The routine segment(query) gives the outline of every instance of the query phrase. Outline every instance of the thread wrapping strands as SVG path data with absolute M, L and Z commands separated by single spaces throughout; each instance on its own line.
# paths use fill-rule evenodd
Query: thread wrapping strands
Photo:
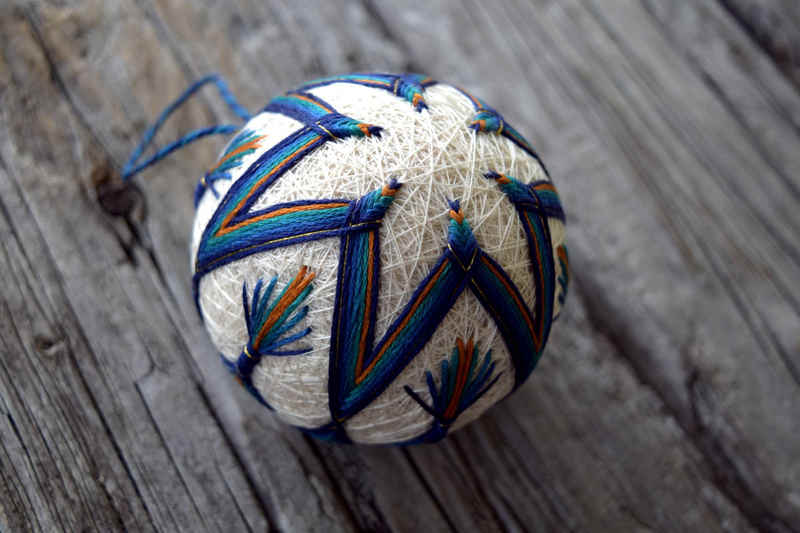
M 193 286 L 197 307 L 225 363 L 245 388 L 286 421 L 319 438 L 344 442 L 393 442 L 403 444 L 436 441 L 471 420 L 523 382 L 538 362 L 555 318 L 563 305 L 569 277 L 560 199 L 533 147 L 494 109 L 470 94 L 417 74 L 358 73 L 314 80 L 273 100 L 241 129 L 195 189 L 196 218 L 191 250 L 195 268 Z M 157 119 L 126 165 L 127 178 L 194 139 L 214 133 L 197 130 L 161 149 L 143 163 L 136 163 L 170 113 L 205 83 L 215 82 L 210 76 L 191 87 Z M 221 94 L 234 110 L 235 99 L 217 82 Z M 478 344 L 487 352 L 480 359 Z

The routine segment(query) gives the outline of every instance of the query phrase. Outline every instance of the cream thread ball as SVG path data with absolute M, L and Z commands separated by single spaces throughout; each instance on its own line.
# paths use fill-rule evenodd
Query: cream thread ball
M 521 384 L 535 367 L 566 294 L 568 274 L 563 211 L 545 168 L 526 141 L 491 107 L 461 89 L 420 75 L 354 74 L 313 81 L 270 102 L 264 110 L 251 118 L 225 149 L 215 167 L 201 180 L 191 247 L 196 303 L 212 340 L 225 362 L 243 385 L 282 420 L 322 439 L 360 443 L 411 443 L 435 441 L 473 420 Z

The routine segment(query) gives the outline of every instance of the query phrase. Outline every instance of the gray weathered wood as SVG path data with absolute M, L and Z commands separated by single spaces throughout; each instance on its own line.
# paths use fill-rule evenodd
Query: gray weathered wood
M 760 331 L 754 331 L 746 349 L 733 347 L 742 340 L 743 325 L 732 333 L 731 319 L 740 314 L 720 286 L 705 288 L 718 265 L 705 274 L 698 268 L 697 245 L 708 247 L 707 242 L 685 243 L 686 218 L 675 220 L 680 204 L 659 215 L 664 208 L 658 206 L 678 191 L 664 190 L 654 205 L 641 203 L 652 194 L 651 175 L 683 171 L 697 185 L 714 179 L 696 165 L 682 164 L 669 157 L 654 159 L 650 152 L 658 153 L 675 136 L 655 137 L 651 125 L 638 122 L 650 109 L 630 106 L 634 101 L 629 95 L 609 92 L 612 88 L 641 91 L 629 73 L 615 71 L 613 81 L 603 85 L 610 67 L 624 63 L 624 57 L 611 55 L 612 63 L 601 63 L 614 43 L 591 21 L 595 17 L 580 6 L 551 5 L 513 13 L 495 27 L 483 22 L 484 35 L 460 34 L 460 38 L 484 43 L 493 36 L 521 49 L 519 58 L 531 58 L 517 66 L 509 62 L 498 68 L 511 78 L 531 72 L 528 85 L 536 96 L 523 107 L 512 97 L 507 98 L 513 114 L 536 114 L 527 123 L 543 126 L 543 142 L 565 136 L 559 144 L 573 146 L 577 154 L 558 150 L 550 160 L 555 173 L 567 176 L 558 182 L 585 234 L 571 234 L 570 243 L 579 263 L 586 258 L 592 262 L 576 268 L 577 281 L 588 280 L 596 315 L 623 346 L 643 377 L 654 386 L 678 413 L 686 429 L 706 435 L 705 427 L 695 427 L 692 395 L 686 386 L 700 368 L 718 380 L 724 352 L 733 348 L 732 362 L 759 365 L 749 371 L 730 369 L 730 378 L 715 385 L 723 397 L 731 398 L 727 387 L 739 376 L 764 375 L 763 363 L 751 359 L 767 348 Z M 745 382 L 744 388 L 758 387 L 749 400 L 740 402 L 742 422 L 760 424 L 771 419 L 773 426 L 784 428 L 790 445 L 784 447 L 775 440 L 769 444 L 783 447 L 784 463 L 772 472 L 780 480 L 796 466 L 797 448 L 789 435 L 795 429 L 790 420 L 796 395 L 793 381 L 780 356 L 772 351 L 777 369 L 764 387 Z M 605 149 L 613 158 L 588 151 L 575 132 L 588 117 L 602 143 L 625 142 L 630 145 Z M 740 237 L 725 236 L 711 247 L 712 252 L 725 249 L 724 245 L 746 246 L 753 235 L 747 226 Z M 771 278 L 751 271 L 735 275 L 756 286 L 755 295 L 770 287 Z M 790 340 L 797 332 L 797 314 L 789 309 L 783 319 L 781 331 Z M 470 55 L 477 72 L 498 61 L 487 45 L 486 62 L 474 54 Z M 564 168 L 564 159 L 574 155 L 583 167 L 577 173 Z M 777 412 L 768 407 L 753 417 L 753 409 L 766 398 L 773 398 Z M 751 432 L 753 440 L 745 449 L 763 449 L 762 431 Z M 706 121 L 726 114 L 703 115 L 708 105 L 693 108 L 698 120 Z M 435 49 L 430 42 L 410 40 L 425 55 Z M 665 227 L 676 234 L 678 248 L 661 238 Z M 436 50 L 469 49 L 475 44 L 455 42 Z M 724 265 L 747 267 L 740 255 L 726 260 Z M 475 7 L 476 20 L 488 21 L 488 12 Z M 710 157 L 730 157 L 730 152 L 711 149 Z M 574 51 L 572 43 L 586 41 L 589 34 L 591 44 Z M 774 380 L 784 381 L 782 400 Z M 571 29 L 577 21 L 587 19 L 588 26 Z M 648 74 L 646 63 L 631 72 Z M 719 444 L 730 445 L 729 437 L 721 433 Z M 674 102 L 672 113 L 682 112 L 681 102 Z M 690 78 L 672 83 L 679 87 L 694 81 Z M 708 450 L 711 459 L 720 453 L 712 445 Z M 651 104 L 659 103 L 664 97 L 656 93 Z M 555 89 L 547 87 L 553 78 L 559 82 Z M 708 233 L 707 223 L 694 225 Z M 747 261 L 763 263 L 757 254 Z M 635 182 L 645 177 L 647 188 Z M 519 33 L 514 30 L 514 21 L 520 21 Z M 797 350 L 789 345 L 789 354 L 796 356 Z M 763 466 L 754 463 L 750 468 L 757 471 Z M 442 52 L 441 62 L 452 58 Z M 620 168 L 620 161 L 635 167 Z M 593 158 L 597 166 L 586 167 Z M 672 333 L 657 333 L 665 327 Z M 503 101 L 499 93 L 492 101 Z M 547 143 L 540 150 L 548 154 Z M 470 12 L 455 6 L 454 11 Z M 635 24 L 648 23 L 646 17 Z M 720 199 L 718 191 L 710 199 Z M 772 455 L 765 462 L 774 463 Z
M 722 4 L 735 16 L 738 21 L 769 54 L 781 70 L 800 87 L 800 37 L 797 30 L 800 25 L 800 4 L 792 0 L 721 0 Z
M 0 530 L 189 530 L 550 531 L 554 530 L 797 531 L 800 520 L 800 438 L 797 430 L 800 311 L 797 198 L 800 94 L 772 63 L 771 48 L 747 37 L 756 22 L 732 7 L 745 2 L 663 4 L 649 0 L 481 3 L 473 0 L 406 4 L 382 2 L 194 2 L 96 0 L 29 4 L 0 11 L 0 233 L 0 328 Z M 152 117 L 193 79 L 212 70 L 222 72 L 248 107 L 257 109 L 272 95 L 308 77 L 362 69 L 417 70 L 470 87 L 500 108 L 537 146 L 550 167 L 570 215 L 569 239 L 575 283 L 542 363 L 526 386 L 474 424 L 437 445 L 407 449 L 344 447 L 318 443 L 282 426 L 240 390 L 222 369 L 194 312 L 187 272 L 192 183 L 220 147 L 212 141 L 192 147 L 142 176 L 142 192 L 119 189 L 113 174 Z M 167 124 L 163 138 L 222 119 L 226 112 L 210 91 Z M 791 5 L 753 0 L 753 4 L 791 16 Z

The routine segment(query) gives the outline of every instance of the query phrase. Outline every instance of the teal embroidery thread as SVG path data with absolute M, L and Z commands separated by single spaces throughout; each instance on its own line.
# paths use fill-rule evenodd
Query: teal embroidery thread
M 563 308 L 567 297 L 570 275 L 568 253 L 566 245 L 562 244 L 557 247 L 557 254 L 561 269 L 561 274 L 557 280 L 561 289 L 558 297 L 559 305 Z M 558 315 L 553 317 L 554 322 L 558 317 Z
M 273 248 L 336 235 L 342 228 L 343 217 L 347 214 L 350 202 L 345 200 L 304 201 L 274 206 L 266 210 L 251 212 L 250 207 L 269 187 L 306 155 L 329 141 L 353 136 L 360 137 L 380 134 L 381 127 L 365 124 L 340 114 L 322 100 L 306 93 L 291 93 L 271 101 L 264 110 L 285 114 L 299 121 L 304 125 L 261 155 L 229 189 L 203 232 L 197 254 L 193 282 L 195 300 L 199 311 L 198 291 L 200 279 L 211 270 L 244 257 Z

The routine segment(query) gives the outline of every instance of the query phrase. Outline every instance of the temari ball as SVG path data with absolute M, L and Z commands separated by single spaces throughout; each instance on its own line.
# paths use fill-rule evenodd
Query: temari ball
M 212 340 L 226 364 L 245 388 L 282 420 L 320 438 L 345 442 L 406 444 L 435 441 L 471 421 L 523 383 L 535 367 L 566 296 L 568 276 L 564 215 L 557 192 L 535 150 L 494 108 L 460 88 L 417 74 L 352 74 L 312 81 L 271 101 L 234 136 L 199 186 L 191 249 L 196 303 Z

